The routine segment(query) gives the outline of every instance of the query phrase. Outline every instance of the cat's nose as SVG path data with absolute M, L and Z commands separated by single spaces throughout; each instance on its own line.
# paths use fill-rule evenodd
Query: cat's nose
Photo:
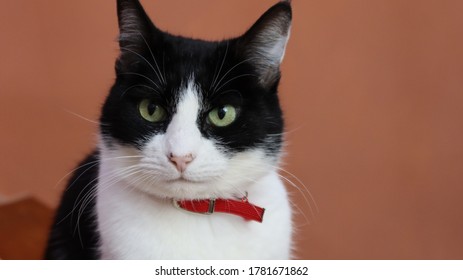
M 171 153 L 169 155 L 169 160 L 175 165 L 176 169 L 180 172 L 184 172 L 186 169 L 188 164 L 193 161 L 194 157 L 191 153 L 186 155 L 181 156 L 177 156 Z

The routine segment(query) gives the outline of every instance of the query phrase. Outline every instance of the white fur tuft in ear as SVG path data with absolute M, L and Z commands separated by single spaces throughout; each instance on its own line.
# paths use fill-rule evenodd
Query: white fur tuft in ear
M 285 1 L 277 4 L 272 7 L 240 38 L 245 55 L 250 59 L 255 67 L 262 85 L 266 87 L 274 84 L 279 77 L 279 67 L 284 57 L 286 46 L 290 35 L 290 31 L 292 15 L 290 3 Z
M 258 43 L 254 47 L 253 51 L 256 52 L 255 56 L 260 56 L 260 58 L 266 60 L 269 65 L 273 65 L 278 66 L 283 60 L 287 43 L 290 35 L 290 30 L 288 29 L 285 34 L 281 34 L 278 30 L 269 30 L 258 35 L 260 38 L 257 39 Z

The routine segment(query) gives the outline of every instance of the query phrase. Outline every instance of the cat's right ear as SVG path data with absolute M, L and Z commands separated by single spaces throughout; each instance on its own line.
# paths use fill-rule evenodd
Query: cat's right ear
M 140 59 L 139 55 L 145 50 L 150 48 L 148 44 L 157 38 L 154 38 L 161 33 L 154 25 L 138 0 L 117 0 L 117 10 L 119 29 L 119 44 L 121 52 L 118 62 L 117 69 L 122 70 L 119 68 L 127 67 L 139 61 Z

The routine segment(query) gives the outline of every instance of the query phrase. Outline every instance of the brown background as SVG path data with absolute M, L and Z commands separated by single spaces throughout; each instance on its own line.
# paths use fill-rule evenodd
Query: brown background
M 293 0 L 294 20 L 291 38 L 283 66 L 281 95 L 288 125 L 286 169 L 297 176 L 314 196 L 320 210 L 315 216 L 299 191 L 288 185 L 299 208 L 296 218 L 297 254 L 300 259 L 444 259 L 463 258 L 463 33 L 463 1 L 389 0 L 366 1 L 344 0 Z M 113 64 L 117 54 L 115 1 L 3 0 L 0 4 L 0 198 L 5 199 L 29 194 L 51 207 L 56 207 L 64 182 L 59 180 L 95 145 L 97 125 L 78 116 L 97 121 L 102 102 L 114 79 Z M 220 39 L 240 34 L 277 0 L 235 1 L 198 0 L 194 1 L 143 0 L 145 7 L 158 26 L 173 33 L 209 39 Z

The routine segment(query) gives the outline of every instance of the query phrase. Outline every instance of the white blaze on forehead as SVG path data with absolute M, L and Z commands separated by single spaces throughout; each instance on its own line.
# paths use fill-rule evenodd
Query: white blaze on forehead
M 166 151 L 176 156 L 182 156 L 190 154 L 190 153 L 194 155 L 201 141 L 201 134 L 197 125 L 198 114 L 200 109 L 200 106 L 198 90 L 194 83 L 190 81 L 185 89 L 180 92 L 180 100 L 177 106 L 176 111 L 168 127 L 165 135 L 166 139 Z

